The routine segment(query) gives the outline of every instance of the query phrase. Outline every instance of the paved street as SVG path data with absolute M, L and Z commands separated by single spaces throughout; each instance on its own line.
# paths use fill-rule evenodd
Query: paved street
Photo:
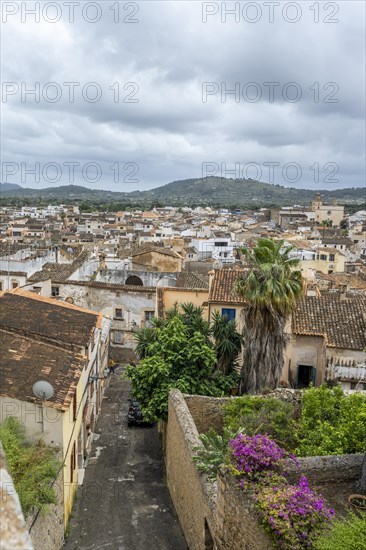
M 126 417 L 128 408 L 129 384 L 126 380 L 121 380 L 122 369 L 120 366 L 112 377 L 110 385 L 105 394 L 102 410 L 96 430 L 101 435 L 93 443 L 90 462 L 86 470 L 84 485 L 79 489 L 70 525 L 70 535 L 64 547 L 65 550 L 99 550 L 103 549 L 120 550 L 186 550 L 187 546 L 174 510 L 166 484 L 163 459 L 156 427 L 127 427 Z

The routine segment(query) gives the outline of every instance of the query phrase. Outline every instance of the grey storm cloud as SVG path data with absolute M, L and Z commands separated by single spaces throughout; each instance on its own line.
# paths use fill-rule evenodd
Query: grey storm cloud
M 356 1 L 320 2 L 223 2 L 173 1 L 115 2 L 104 0 L 100 2 L 73 2 L 74 20 L 70 22 L 70 2 L 40 2 L 39 22 L 23 8 L 35 8 L 36 2 L 2 2 L 2 160 L 7 181 L 30 187 L 43 187 L 70 183 L 70 172 L 64 164 L 74 163 L 73 183 L 115 190 L 147 189 L 174 180 L 202 176 L 204 163 L 216 163 L 222 175 L 245 175 L 269 181 L 266 163 L 276 163 L 274 183 L 314 188 L 361 186 L 365 184 L 365 3 Z M 130 162 L 139 168 L 136 178 L 128 184 L 110 168 L 116 164 L 126 171 Z M 296 181 L 284 178 L 282 168 L 289 163 L 302 167 L 301 176 Z M 85 178 L 81 167 L 90 162 L 100 166 L 100 178 Z M 51 163 L 62 166 L 61 176 L 54 181 L 41 169 Z M 36 162 L 41 168 L 36 178 L 30 171 Z M 241 168 L 249 163 L 263 167 L 246 171 Z M 314 176 L 314 165 L 318 167 L 318 180 Z M 328 177 L 335 167 L 336 177 Z

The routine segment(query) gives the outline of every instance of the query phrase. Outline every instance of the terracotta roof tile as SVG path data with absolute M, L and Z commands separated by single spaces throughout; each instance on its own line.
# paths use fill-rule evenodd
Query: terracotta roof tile
M 345 295 L 340 292 L 334 291 L 327 291 L 315 296 L 306 296 L 299 304 L 292 318 L 292 330 L 294 334 L 303 335 L 322 335 L 326 338 L 327 346 L 345 349 L 361 350 L 366 348 L 366 297 L 359 293 L 348 293 Z
M 93 333 L 94 328 L 100 326 L 103 315 L 73 305 L 50 298 L 43 297 L 36 294 L 19 289 L 13 291 L 0 293 L 0 325 L 1 329 L 31 337 L 36 337 L 53 344 L 58 343 L 83 347 L 87 346 Z
M 69 278 L 88 258 L 88 251 L 82 251 L 76 259 L 71 263 L 46 263 L 41 270 L 35 273 L 29 277 L 28 281 L 32 283 L 44 281 L 50 279 L 54 282 L 63 282 L 69 279 Z
M 147 245 L 139 248 L 134 251 L 132 255 L 132 258 L 143 254 L 155 252 L 156 253 L 170 256 L 175 258 L 182 259 L 182 256 L 175 251 L 171 249 L 164 248 L 151 245 Z
M 191 272 L 177 272 L 177 287 L 191 289 L 208 289 L 208 284 L 203 278 L 196 274 Z
M 244 298 L 234 293 L 233 289 L 235 281 L 243 274 L 244 270 L 234 269 L 223 269 L 221 270 L 215 270 L 209 293 L 209 302 L 224 303 L 236 303 L 241 304 L 245 303 Z
M 53 397 L 45 402 L 45 406 L 56 408 L 64 411 L 69 408 L 77 384 L 84 365 L 81 356 L 69 350 L 51 345 L 43 342 L 5 331 L 0 329 L 0 341 L 2 353 L 0 357 L 0 395 L 22 401 L 36 402 L 36 398 L 32 391 L 33 384 L 40 379 L 45 379 L 53 385 L 54 391 Z

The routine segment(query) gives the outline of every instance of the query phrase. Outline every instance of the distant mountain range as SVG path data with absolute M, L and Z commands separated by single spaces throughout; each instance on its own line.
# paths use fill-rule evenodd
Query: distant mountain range
M 76 185 L 70 185 L 40 189 L 24 188 L 16 184 L 0 183 L 0 191 L 3 203 L 10 199 L 32 199 L 60 202 L 90 202 L 94 205 L 114 202 L 128 205 L 151 206 L 156 204 L 179 206 L 208 205 L 235 208 L 247 208 L 261 206 L 290 206 L 295 204 L 304 205 L 309 204 L 314 195 L 314 190 L 289 188 L 248 179 L 228 179 L 217 177 L 210 177 L 175 181 L 147 191 L 119 192 L 89 189 L 85 187 Z M 365 188 L 347 188 L 334 190 L 319 190 L 325 202 L 335 199 L 342 204 L 361 204 L 366 202 L 366 193 Z

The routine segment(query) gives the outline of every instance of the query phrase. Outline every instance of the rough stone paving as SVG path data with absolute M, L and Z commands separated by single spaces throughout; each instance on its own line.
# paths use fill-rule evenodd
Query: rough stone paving
M 99 549 L 122 550 L 186 550 L 187 546 L 172 504 L 165 480 L 165 472 L 161 447 L 156 427 L 134 427 L 128 428 L 126 420 L 130 387 L 128 381 L 121 379 L 122 367 L 118 367 L 105 394 L 100 418 L 97 427 L 97 433 L 93 445 L 83 484 L 79 489 L 70 524 L 70 535 L 64 547 L 65 550 L 95 550 Z

